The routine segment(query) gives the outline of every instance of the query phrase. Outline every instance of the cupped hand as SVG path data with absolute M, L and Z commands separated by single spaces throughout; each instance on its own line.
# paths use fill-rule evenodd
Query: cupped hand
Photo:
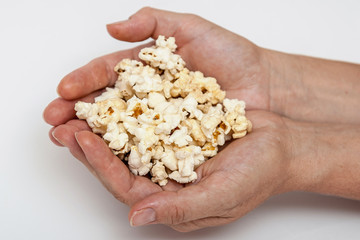
M 227 90 L 227 97 L 241 99 L 246 101 L 248 109 L 269 109 L 270 102 L 269 97 L 269 74 L 262 49 L 240 36 L 220 27 L 197 16 L 189 14 L 181 14 L 149 8 L 144 8 L 132 16 L 128 20 L 108 25 L 107 28 L 110 35 L 117 39 L 124 41 L 135 42 L 158 37 L 158 35 L 175 36 L 178 47 L 178 52 L 186 62 L 189 70 L 200 70 L 207 76 L 213 76 L 217 79 L 223 90 Z M 63 78 L 58 87 L 59 98 L 50 103 L 44 112 L 44 120 L 53 126 L 57 126 L 75 118 L 74 104 L 80 99 L 90 101 L 105 87 L 114 85 L 117 75 L 112 68 L 123 58 L 138 59 L 138 52 L 144 45 L 129 50 L 121 51 L 94 59 L 88 64 L 72 72 Z
M 44 112 L 44 120 L 54 126 L 50 131 L 50 137 L 55 144 L 68 147 L 72 154 L 82 162 L 104 185 L 116 198 L 132 207 L 129 217 L 132 225 L 140 225 L 141 219 L 169 225 L 180 231 L 189 231 L 208 226 L 223 224 L 237 219 L 279 190 L 286 179 L 287 156 L 284 147 L 280 142 L 282 135 L 276 133 L 282 123 L 281 118 L 269 113 L 252 113 L 249 118 L 254 121 L 255 130 L 248 137 L 233 142 L 215 157 L 197 169 L 199 177 L 198 182 L 184 187 L 172 182 L 162 188 L 143 177 L 132 175 L 122 161 L 114 156 L 102 139 L 91 132 L 86 123 L 75 119 L 74 104 L 79 100 L 90 102 L 100 93 L 103 88 L 114 84 L 117 78 L 113 68 L 122 58 L 138 59 L 137 53 L 144 45 L 132 49 L 118 52 L 98 58 L 64 77 L 58 87 L 59 98 L 50 103 Z M 148 8 L 144 8 L 125 21 L 108 25 L 108 31 L 114 37 L 120 40 L 134 42 L 145 40 L 151 37 L 156 39 L 158 35 L 175 36 L 178 47 L 178 52 L 185 60 L 189 69 L 202 71 L 205 75 L 216 77 L 223 90 L 227 90 L 227 97 L 246 100 L 248 109 L 269 109 L 269 80 L 261 49 L 245 39 L 197 16 L 186 14 L 180 14 Z M 269 116 L 270 120 L 261 120 Z M 148 208 L 153 209 L 155 215 L 151 212 Z
M 199 178 L 196 182 L 174 191 L 162 191 L 151 194 L 133 205 L 129 214 L 130 223 L 135 226 L 149 224 L 166 224 L 179 231 L 191 231 L 206 227 L 227 224 L 243 216 L 271 196 L 292 190 L 296 179 L 293 171 L 291 134 L 287 127 L 286 120 L 277 115 L 263 111 L 249 111 L 248 116 L 255 126 L 254 131 L 245 137 L 232 142 L 213 158 L 207 161 L 196 170 Z
M 248 111 L 248 117 L 254 124 L 253 132 L 244 138 L 233 141 L 214 157 L 207 161 L 196 170 L 198 177 L 196 182 L 182 186 L 171 181 L 164 187 L 160 187 L 149 179 L 141 176 L 134 176 L 123 162 L 111 152 L 103 140 L 88 130 L 86 123 L 78 120 L 69 121 L 70 127 L 62 125 L 54 130 L 54 134 L 64 146 L 68 147 L 74 156 L 86 165 L 91 171 L 117 199 L 131 207 L 129 215 L 130 223 L 134 226 L 159 223 L 168 225 L 179 231 L 190 231 L 206 227 L 225 224 L 238 219 L 273 195 L 292 190 L 293 175 L 291 162 L 292 154 L 291 136 L 284 119 L 277 115 L 263 111 Z

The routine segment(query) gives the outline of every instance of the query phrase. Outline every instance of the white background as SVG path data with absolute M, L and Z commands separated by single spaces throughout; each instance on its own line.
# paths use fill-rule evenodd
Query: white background
M 273 198 L 240 220 L 226 226 L 208 229 L 185 234 L 176 232 L 164 226 L 152 226 L 137 228 L 130 227 L 127 219 L 128 207 L 114 199 L 90 173 L 63 148 L 56 147 L 48 140 L 47 133 L 50 127 L 42 121 L 42 112 L 47 103 L 56 97 L 56 86 L 64 75 L 95 57 L 134 45 L 118 42 L 107 35 L 104 24 L 125 19 L 143 6 L 147 5 L 175 11 L 196 13 L 251 40 L 260 46 L 277 50 L 360 63 L 360 1 L 264 1 L 188 0 L 178 1 L 161 0 L 155 1 L 114 1 L 67 0 L 57 1 L 0 1 L 0 66 L 1 88 L 0 100 L 1 122 L 0 183 L 0 239 L 164 239 L 327 239 L 360 239 L 360 202 L 306 193 L 289 193 Z

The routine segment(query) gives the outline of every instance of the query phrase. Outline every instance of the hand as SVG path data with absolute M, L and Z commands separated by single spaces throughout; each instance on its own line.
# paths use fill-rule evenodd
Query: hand
M 290 189 L 291 143 L 284 119 L 274 114 L 260 111 L 249 111 L 248 116 L 255 126 L 254 131 L 244 138 L 232 142 L 213 158 L 207 161 L 197 169 L 198 179 L 195 183 L 183 187 L 170 181 L 163 189 L 145 177 L 134 176 L 120 159 L 115 157 L 101 138 L 87 130 L 86 123 L 82 126 L 79 121 L 71 121 L 72 129 L 64 133 L 64 126 L 59 126 L 55 131 L 55 135 L 62 139 L 63 144 L 97 176 L 108 190 L 119 200 L 132 207 L 129 216 L 130 222 L 134 225 L 141 225 L 148 221 L 165 224 L 179 231 L 190 231 L 204 227 L 220 225 L 231 222 L 239 218 L 260 204 L 270 196 L 286 191 Z M 149 208 L 154 211 L 144 210 Z
M 141 225 L 147 222 L 166 224 L 179 231 L 190 231 L 210 226 L 222 225 L 233 221 L 241 217 L 271 196 L 290 190 L 294 181 L 292 177 L 291 138 L 284 119 L 274 114 L 261 111 L 249 111 L 248 116 L 255 126 L 254 131 L 244 138 L 232 142 L 213 158 L 207 161 L 196 170 L 199 178 L 194 184 L 190 184 L 177 191 L 162 191 L 150 195 L 133 205 L 129 214 L 130 220 L 134 225 Z
M 269 112 L 261 111 L 248 111 L 248 117 L 254 124 L 254 131 L 244 138 L 233 141 L 214 157 L 207 161 L 196 170 L 198 177 L 197 181 L 184 187 L 171 181 L 163 188 L 153 183 L 146 177 L 134 176 L 120 159 L 113 155 L 103 140 L 98 136 L 90 132 L 86 123 L 82 121 L 72 120 L 66 125 L 61 125 L 54 130 L 54 135 L 61 139 L 61 143 L 70 149 L 73 155 L 86 165 L 91 171 L 117 199 L 132 207 L 129 214 L 130 223 L 134 226 L 157 223 L 166 224 L 179 231 L 190 231 L 205 227 L 225 224 L 233 221 L 241 217 L 256 207 L 272 195 L 294 190 L 309 191 L 355 199 L 360 199 L 359 187 L 360 182 L 359 173 L 360 169 L 359 160 L 360 127 L 351 125 L 329 124 L 315 124 L 295 122 Z
M 231 98 L 237 97 L 246 100 L 249 108 L 259 108 L 268 109 L 268 87 L 265 71 L 262 71 L 260 49 L 245 39 L 200 18 L 192 15 L 178 14 L 157 10 L 145 8 L 133 16 L 127 21 L 120 23 L 109 25 L 108 29 L 111 35 L 121 40 L 130 41 L 140 41 L 151 37 L 155 38 L 160 34 L 168 36 L 175 36 L 179 47 L 178 51 L 188 64 L 189 69 L 196 69 L 217 78 L 223 89 L 227 91 L 227 96 Z M 148 196 L 161 192 L 175 192 L 183 187 L 172 182 L 163 188 L 153 183 L 146 178 L 132 175 L 121 161 L 112 154 L 101 138 L 92 133 L 84 121 L 75 120 L 74 104 L 79 100 L 90 102 L 98 95 L 102 88 L 113 85 L 117 77 L 113 70 L 113 66 L 123 58 L 137 58 L 137 53 L 142 46 L 133 49 L 119 52 L 96 59 L 85 66 L 67 75 L 61 82 L 58 88 L 59 98 L 50 103 L 44 112 L 44 120 L 55 126 L 50 132 L 50 137 L 56 145 L 68 147 L 72 154 L 82 162 L 95 176 L 99 178 L 111 193 L 119 200 L 131 206 Z M 193 185 L 201 187 L 208 181 L 217 181 L 216 175 L 221 175 L 213 168 L 200 167 L 199 172 L 199 184 Z M 192 223 L 181 223 L 179 219 L 168 223 L 178 230 L 191 230 L 195 226 L 189 227 Z M 227 151 L 218 155 L 225 157 L 231 154 L 231 149 L 236 148 L 232 143 Z M 223 224 L 226 220 L 222 219 L 218 222 L 211 224 L 203 224 L 203 226 Z M 218 178 L 218 182 L 232 179 L 224 176 Z M 211 160 L 208 165 L 215 167 L 216 160 Z M 214 171 L 214 178 L 205 178 Z M 184 219 L 180 220 L 194 223 L 196 219 L 191 220 Z M 234 216 L 232 219 L 228 217 L 227 222 L 241 216 Z M 231 58 L 233 52 L 240 54 Z M 193 187 L 189 187 L 190 191 L 196 191 Z M 244 191 L 254 191 L 250 187 Z M 236 187 L 234 181 L 230 186 Z M 131 221 L 136 224 L 134 217 Z M 191 54 L 198 51 L 200 54 Z
M 227 97 L 241 99 L 246 101 L 248 109 L 269 109 L 269 94 L 268 71 L 263 65 L 263 59 L 262 50 L 247 40 L 199 17 L 187 14 L 180 14 L 148 8 L 144 8 L 124 22 L 116 23 L 108 25 L 108 31 L 114 37 L 120 40 L 133 42 L 145 40 L 151 37 L 156 39 L 158 35 L 175 36 L 178 47 L 178 52 L 185 60 L 188 68 L 202 71 L 205 75 L 216 77 L 223 90 L 227 90 Z M 79 98 L 85 97 L 88 102 L 95 96 L 99 94 L 97 91 L 114 84 L 117 78 L 113 69 L 117 62 L 124 58 L 138 59 L 137 53 L 145 46 L 140 46 L 133 49 L 118 52 L 95 59 L 88 64 L 74 71 L 63 78 L 58 87 L 59 98 L 50 103 L 44 112 L 44 120 L 54 126 L 62 124 L 75 117 L 74 105 Z
M 199 180 L 194 184 L 189 184 L 185 188 L 172 182 L 163 188 L 153 183 L 147 178 L 132 175 L 127 168 L 117 157 L 113 155 L 102 139 L 92 133 L 84 121 L 75 120 L 74 104 L 79 100 L 91 102 L 104 87 L 113 85 L 117 77 L 112 67 L 123 58 L 137 58 L 137 53 L 144 45 L 133 49 L 119 52 L 95 59 L 88 64 L 66 76 L 59 85 L 58 90 L 60 97 L 52 102 L 44 111 L 44 120 L 55 127 L 50 130 L 50 137 L 55 144 L 68 147 L 72 154 L 87 166 L 92 173 L 97 176 L 116 198 L 132 207 L 129 217 L 133 225 L 140 225 L 141 220 L 155 220 L 151 223 L 162 223 L 167 224 L 180 231 L 189 231 L 208 226 L 220 225 L 234 220 L 242 216 L 272 195 L 294 189 L 307 190 L 358 198 L 357 192 L 349 194 L 349 189 L 343 187 L 354 181 L 353 174 L 346 177 L 336 168 L 337 158 L 334 162 L 332 171 L 323 171 L 321 179 L 319 174 L 326 163 L 312 165 L 314 161 L 307 161 L 307 171 L 302 167 L 294 167 L 292 142 L 286 122 L 290 121 L 273 114 L 259 111 L 249 111 L 248 115 L 254 124 L 254 132 L 245 138 L 233 142 L 215 157 L 197 169 Z M 146 8 L 133 15 L 128 21 L 109 25 L 108 30 L 111 35 L 120 40 L 131 41 L 141 41 L 151 37 L 156 38 L 159 34 L 176 37 L 179 52 L 188 64 L 188 68 L 199 70 L 210 76 L 216 77 L 230 98 L 239 98 L 245 100 L 249 109 L 262 109 L 283 112 L 277 108 L 273 98 L 280 98 L 280 102 L 287 102 L 278 95 L 269 92 L 275 87 L 286 89 L 289 85 L 273 84 L 274 68 L 270 68 L 277 62 L 285 62 L 290 56 L 283 56 L 282 61 L 274 60 L 274 56 L 269 51 L 259 48 L 245 39 L 193 15 L 178 14 Z M 325 184 L 313 184 L 313 180 L 317 178 L 329 182 L 328 172 L 335 172 L 342 179 L 347 179 L 346 184 L 333 185 Z M 315 111 L 306 115 L 296 109 L 294 113 L 303 118 L 318 121 L 322 120 L 321 111 Z M 350 168 L 355 172 L 356 158 L 351 158 Z M 287 107 L 284 112 L 291 116 L 295 109 Z M 306 105 L 298 105 L 294 101 L 292 105 L 306 110 Z M 329 107 L 324 115 L 332 113 L 333 109 Z M 316 159 L 316 153 L 304 160 Z M 154 209 L 155 216 L 149 211 L 144 208 Z M 297 73 L 289 68 L 285 72 Z M 302 150 L 307 153 L 311 145 Z M 298 170 L 308 174 L 299 174 Z M 302 142 L 307 136 L 297 141 Z M 238 53 L 237 58 L 231 55 Z M 335 121 L 341 118 L 331 118 Z M 354 150 L 359 148 L 354 144 Z M 143 213 L 148 213 L 147 219 Z M 317 143 L 315 139 L 312 144 Z
M 359 122 L 359 112 L 353 110 L 359 100 L 360 86 L 357 82 L 360 69 L 358 65 L 323 60 L 281 53 L 260 48 L 247 40 L 199 17 L 187 14 L 180 14 L 148 8 L 144 8 L 125 21 L 108 25 L 108 30 L 111 35 L 119 40 L 135 42 L 144 40 L 150 37 L 155 38 L 159 35 L 175 36 L 178 46 L 178 53 L 182 55 L 190 69 L 199 70 L 210 76 L 215 76 L 223 89 L 227 91 L 227 97 L 245 100 L 248 109 L 260 109 L 272 111 L 294 119 L 321 122 L 334 122 L 355 123 Z M 118 52 L 95 59 L 88 64 L 74 71 L 63 78 L 58 87 L 59 98 L 50 103 L 44 112 L 44 120 L 53 126 L 57 126 L 75 118 L 74 104 L 79 100 L 91 101 L 104 87 L 113 85 L 118 77 L 112 69 L 121 59 L 126 58 L 138 59 L 137 53 L 144 45 L 132 49 Z M 338 81 L 339 77 L 347 81 Z

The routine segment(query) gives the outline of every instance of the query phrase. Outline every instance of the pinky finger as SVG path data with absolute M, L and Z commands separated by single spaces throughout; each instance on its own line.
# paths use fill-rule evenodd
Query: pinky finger
M 49 137 L 52 142 L 56 145 L 62 147 L 64 147 L 64 145 L 57 139 L 56 138 L 54 135 L 54 133 L 53 133 L 56 127 L 52 127 L 49 131 Z
M 52 133 L 53 137 L 64 146 L 68 148 L 72 155 L 76 158 L 89 169 L 90 172 L 96 176 L 94 169 L 91 166 L 87 160 L 85 155 L 84 153 L 77 142 L 75 137 L 75 133 L 84 130 L 77 127 L 69 124 L 64 124 L 55 128 L 53 132 Z

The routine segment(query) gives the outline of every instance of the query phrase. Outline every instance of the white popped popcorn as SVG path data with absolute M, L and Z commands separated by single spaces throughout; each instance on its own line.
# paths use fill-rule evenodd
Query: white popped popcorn
M 152 176 L 151 180 L 156 183 L 157 183 L 161 186 L 163 186 L 167 184 L 168 180 L 167 181 L 168 175 L 166 172 L 166 170 L 164 164 L 160 161 L 156 161 L 156 162 L 153 166 L 151 170 L 151 174 Z
M 107 131 L 103 136 L 103 138 L 109 142 L 109 147 L 114 150 L 117 151 L 119 151 L 124 148 L 126 144 L 127 144 L 129 139 L 125 129 L 122 123 L 121 123 L 112 122 L 107 125 Z
M 174 131 L 172 135 L 169 137 L 169 141 L 170 143 L 174 143 L 179 147 L 183 147 L 189 145 L 189 141 L 190 143 L 192 140 L 191 136 L 188 133 L 188 131 L 186 127 L 182 127 L 179 129 Z
M 175 53 L 177 47 L 173 37 L 167 38 L 159 35 L 155 46 L 142 49 L 138 55 L 145 64 L 136 60 L 124 59 L 117 64 L 114 69 L 119 75 L 114 88 L 106 88 L 102 94 L 95 98 L 95 103 L 77 102 L 75 106 L 76 114 L 79 119 L 85 119 L 94 132 L 101 135 L 115 155 L 128 162 L 129 168 L 134 175 L 145 175 L 150 173 L 152 181 L 162 186 L 166 185 L 169 178 L 182 184 L 191 182 L 197 179 L 196 169 L 208 159 L 216 155 L 220 146 L 224 145 L 228 139 L 244 137 L 252 128 L 251 122 L 245 117 L 245 103 L 236 99 L 227 99 L 214 77 L 205 77 L 203 73 L 187 69 L 181 56 Z
M 164 36 L 159 36 L 156 41 L 156 45 L 152 47 L 142 49 L 139 54 L 139 57 L 146 62 L 151 66 L 155 68 L 158 68 L 162 70 L 168 70 L 174 74 L 179 71 L 180 71 L 184 68 L 185 64 L 182 58 L 178 55 L 174 53 L 177 47 L 175 43 L 175 37 L 170 37 L 166 39 Z
M 153 164 L 151 162 L 151 153 L 149 152 L 144 153 L 146 154 L 141 154 L 136 146 L 132 146 L 130 152 L 130 156 L 129 154 L 128 161 L 129 167 L 132 173 L 136 175 L 145 175 L 149 172 L 152 167 Z

